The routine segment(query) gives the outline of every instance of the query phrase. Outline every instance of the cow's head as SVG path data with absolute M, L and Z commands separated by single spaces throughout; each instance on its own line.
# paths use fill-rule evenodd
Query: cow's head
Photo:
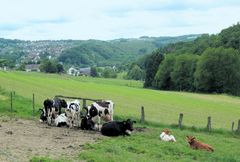
M 66 101 L 64 99 L 60 99 L 60 103 L 62 108 L 67 108 L 67 106 L 68 106 Z
M 71 103 L 69 106 L 69 109 L 75 110 L 77 113 L 80 109 L 79 105 L 75 103 Z
M 164 128 L 162 132 L 166 132 L 164 133 L 168 135 L 170 134 L 170 130 L 166 128 L 165 129 Z
M 93 105 L 92 105 L 89 111 L 89 113 L 90 117 L 94 117 L 98 115 L 99 112 L 98 112 L 97 108 Z
M 47 100 L 44 100 L 43 104 L 45 108 L 52 108 L 53 106 L 53 100 L 49 99 L 45 99 Z
M 136 123 L 136 121 L 132 121 L 131 119 L 127 119 L 126 121 L 123 121 L 124 129 L 126 130 L 133 131 L 133 123 Z
M 41 107 L 39 110 L 41 112 L 40 117 L 40 121 L 42 122 L 47 121 L 47 116 L 45 112 Z
M 186 136 L 186 139 L 190 145 L 192 143 L 195 141 L 195 137 L 193 136 Z

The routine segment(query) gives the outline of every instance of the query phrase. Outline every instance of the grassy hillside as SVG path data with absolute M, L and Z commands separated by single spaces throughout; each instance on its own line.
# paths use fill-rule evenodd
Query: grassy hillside
M 139 57 L 143 55 L 150 54 L 154 50 L 160 47 L 162 47 L 170 43 L 173 43 L 183 41 L 185 42 L 194 40 L 201 35 L 198 35 L 188 35 L 173 37 L 144 37 L 133 39 L 119 39 L 106 41 L 96 40 L 59 40 L 51 41 L 53 40 L 31 41 L 16 40 L 6 39 L 0 38 L 0 59 L 6 59 L 8 63 L 6 64 L 9 66 L 13 66 L 17 63 L 26 62 L 31 62 L 34 58 L 38 58 L 37 61 L 40 61 L 38 54 L 42 60 L 50 56 L 55 59 L 58 59 L 64 63 L 69 66 L 73 65 L 80 66 L 91 66 L 95 65 L 99 66 L 114 65 L 123 63 L 126 61 L 135 60 Z
M 194 132 L 187 130 L 181 130 L 172 128 L 172 133 L 176 138 L 177 142 L 173 143 L 163 142 L 159 140 L 159 135 L 164 126 L 156 128 L 150 128 L 145 129 L 141 132 L 136 132 L 130 137 L 125 137 L 107 138 L 100 140 L 94 144 L 90 144 L 84 145 L 83 150 L 79 153 L 79 157 L 74 157 L 74 160 L 68 160 L 71 161 L 84 160 L 88 161 L 107 162 L 120 162 L 118 161 L 127 162 L 147 162 L 159 162 L 157 161 L 171 162 L 175 161 L 180 162 L 200 161 L 209 162 L 217 161 L 228 162 L 235 162 L 240 161 L 239 148 L 238 141 L 239 143 L 239 136 L 234 135 L 225 133 L 221 134 L 198 132 Z M 194 135 L 197 139 L 210 145 L 215 149 L 214 153 L 210 153 L 206 151 L 192 150 L 189 146 L 185 139 L 186 135 Z M 67 160 L 63 159 L 59 159 L 55 160 L 44 157 L 37 157 L 33 158 L 34 162 L 42 161 L 47 162 L 63 162 Z
M 63 75 L 55 75 L 36 73 L 8 72 L 0 72 L 0 79 L 1 87 L 8 91 L 16 91 L 16 94 L 31 100 L 32 96 L 32 93 L 35 93 L 37 106 L 41 106 L 44 99 L 49 97 L 51 98 L 58 94 L 72 96 L 76 96 L 100 99 L 112 99 L 116 104 L 115 115 L 122 118 L 131 117 L 139 120 L 141 106 L 145 106 L 146 116 L 146 120 L 150 122 L 165 124 L 177 124 L 179 113 L 184 113 L 183 123 L 188 126 L 205 127 L 207 123 L 207 117 L 212 115 L 212 128 L 224 128 L 230 130 L 232 120 L 233 121 L 237 121 L 240 117 L 240 101 L 238 97 L 235 97 L 223 95 L 215 95 L 199 94 L 180 92 L 159 91 L 141 88 L 142 83 L 136 81 L 100 79 L 81 77 L 71 77 Z M 31 109 L 31 104 L 28 109 Z
M 134 61 L 138 58 L 147 54 L 151 53 L 158 48 L 163 47 L 170 43 L 183 42 L 188 42 L 194 40 L 201 35 L 183 35 L 185 36 L 169 37 L 144 37 L 133 39 L 119 39 L 107 41 L 94 40 L 80 41 L 78 46 L 63 51 L 59 58 L 60 61 L 66 64 L 71 65 L 73 64 L 77 66 L 91 66 L 95 65 L 99 66 L 114 65 L 119 65 L 128 61 Z
M 149 162 L 166 161 L 168 162 L 177 161 L 181 162 L 200 161 L 208 162 L 219 161 L 231 162 L 240 161 L 240 156 L 238 152 L 239 147 L 236 143 L 240 142 L 239 141 L 239 137 L 235 137 L 231 135 L 223 134 L 215 134 L 203 133 L 188 131 L 183 131 L 175 129 L 172 129 L 177 141 L 176 143 L 166 143 L 159 140 L 159 135 L 163 127 L 156 129 L 148 129 L 143 132 L 134 134 L 132 137 L 124 137 L 112 138 L 106 139 L 95 144 L 87 145 L 84 146 L 84 151 L 79 154 L 80 158 L 89 161 L 99 161 L 97 162 L 112 161 L 116 162 L 121 161 L 138 161 Z M 210 153 L 205 151 L 194 150 L 190 149 L 188 144 L 185 139 L 186 135 L 190 135 L 189 134 L 194 136 L 199 140 L 209 144 L 214 147 L 215 151 L 214 153 Z

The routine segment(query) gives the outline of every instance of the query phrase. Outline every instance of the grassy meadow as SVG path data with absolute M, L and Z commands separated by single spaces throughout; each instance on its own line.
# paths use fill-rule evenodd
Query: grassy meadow
M 136 124 L 137 127 L 144 127 L 143 131 L 135 131 L 131 137 L 104 138 L 95 142 L 97 143 L 84 145 L 78 157 L 73 157 L 73 159 L 51 159 L 47 157 L 33 157 L 31 161 L 35 162 L 42 161 L 50 162 L 77 161 L 82 160 L 91 162 L 112 161 L 116 162 L 123 161 L 149 161 L 153 162 L 162 161 L 218 161 L 235 162 L 240 161 L 239 142 L 240 136 L 231 132 L 225 130 L 230 130 L 231 122 L 240 118 L 240 98 L 226 95 L 217 95 L 199 94 L 180 92 L 171 92 L 146 89 L 142 89 L 142 82 L 114 79 L 107 79 L 83 77 L 73 77 L 62 75 L 36 73 L 14 72 L 0 72 L 0 115 L 10 115 L 9 106 L 10 108 L 9 95 L 9 91 L 15 91 L 15 95 L 13 98 L 14 115 L 20 117 L 29 118 L 32 114 L 32 93 L 35 93 L 37 108 L 42 106 L 42 101 L 46 98 L 51 98 L 58 94 L 70 96 L 75 96 L 102 99 L 111 99 L 116 103 L 115 112 L 115 117 L 124 119 L 130 117 L 138 120 L 140 116 L 140 107 L 144 104 L 146 115 L 146 120 L 151 124 L 145 125 Z M 190 149 L 185 139 L 185 135 L 194 135 L 198 139 L 215 147 L 215 152 L 211 153 L 204 151 L 198 151 Z M 164 143 L 159 140 L 159 135 L 161 130 L 166 127 L 170 128 L 177 139 L 177 143 Z M 206 124 L 208 115 L 212 116 L 212 127 L 218 129 L 210 133 L 201 130 Z M 189 128 L 179 130 L 173 125 L 177 123 L 179 113 L 184 113 L 183 124 Z
M 186 130 L 182 130 L 171 128 L 173 134 L 175 135 L 177 142 L 173 143 L 163 142 L 159 140 L 159 135 L 161 131 L 164 127 L 160 127 L 156 128 L 146 128 L 143 132 L 139 132 L 133 133 L 131 137 L 118 137 L 102 139 L 97 142 L 93 144 L 87 144 L 83 146 L 83 150 L 79 154 L 79 156 L 69 161 L 79 161 L 81 160 L 89 162 L 156 162 L 162 161 L 167 162 L 189 162 L 193 161 L 216 162 L 220 161 L 223 162 L 236 162 L 240 161 L 239 147 L 238 142 L 239 144 L 240 137 L 229 133 L 216 133 L 198 132 Z M 192 150 L 189 146 L 185 139 L 185 135 L 193 135 L 199 140 L 209 144 L 214 147 L 215 150 L 212 154 L 206 151 Z M 64 162 L 68 160 L 64 159 L 52 159 L 45 157 L 36 157 L 32 158 L 32 162 L 39 162 L 40 160 L 43 162 Z
M 0 72 L 0 84 L 1 88 L 8 92 L 15 91 L 17 96 L 21 96 L 29 100 L 32 100 L 32 93 L 35 93 L 37 107 L 42 107 L 42 103 L 44 99 L 53 97 L 56 95 L 77 96 L 98 99 L 112 99 L 115 103 L 115 115 L 122 118 L 131 117 L 137 119 L 140 117 L 140 107 L 145 106 L 146 119 L 148 122 L 166 124 L 177 124 L 179 113 L 184 113 L 183 124 L 186 126 L 205 127 L 207 123 L 207 117 L 212 116 L 212 128 L 222 128 L 230 130 L 231 124 L 234 120 L 236 123 L 240 116 L 240 98 L 226 95 L 214 95 L 179 92 L 161 91 L 142 88 L 142 82 L 128 80 L 110 79 L 83 77 L 72 77 L 64 75 L 17 72 Z M 32 108 L 31 104 L 25 107 L 28 109 Z

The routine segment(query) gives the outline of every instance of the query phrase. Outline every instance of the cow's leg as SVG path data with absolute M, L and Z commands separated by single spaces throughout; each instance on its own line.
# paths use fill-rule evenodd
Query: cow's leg
M 110 113 L 111 117 L 111 121 L 113 121 L 113 110 L 112 108 Z
M 51 125 L 51 120 L 52 116 L 51 118 L 51 112 L 50 107 L 47 112 L 48 112 L 47 115 L 48 113 L 47 118 L 48 125 Z
M 59 107 L 59 108 L 58 112 L 59 111 L 58 115 L 62 114 L 61 113 L 61 107 Z
M 98 117 L 98 131 L 100 131 L 100 121 L 101 117 L 99 115 Z

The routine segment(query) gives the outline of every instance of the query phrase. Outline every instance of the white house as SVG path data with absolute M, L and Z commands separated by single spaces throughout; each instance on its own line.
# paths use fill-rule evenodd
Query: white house
M 77 68 L 72 67 L 67 70 L 67 74 L 75 76 L 79 76 L 80 73 L 79 70 L 75 69 Z
M 41 64 L 29 64 L 25 66 L 25 70 L 26 72 L 30 72 L 35 71 L 36 72 L 40 72 L 40 67 L 39 69 L 40 65 Z

